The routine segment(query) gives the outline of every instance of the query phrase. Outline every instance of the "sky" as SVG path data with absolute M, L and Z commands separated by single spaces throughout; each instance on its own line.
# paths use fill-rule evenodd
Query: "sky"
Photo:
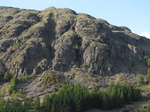
M 69 8 L 77 12 L 78 13 L 83 13 L 88 14 L 96 18 L 100 18 L 105 20 L 111 24 L 113 25 L 120 26 L 125 26 L 129 28 L 132 32 L 140 35 L 145 36 L 148 38 L 150 38 L 150 0 L 0 0 L 0 6 L 5 6 L 21 8 L 26 9 L 43 10 L 49 7 L 64 8 Z

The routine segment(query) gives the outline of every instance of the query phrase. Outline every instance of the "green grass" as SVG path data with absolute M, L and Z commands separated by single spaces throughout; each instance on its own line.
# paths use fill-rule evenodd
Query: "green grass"
M 120 33 L 118 32 L 124 33 L 126 31 L 124 31 L 112 30 L 113 33 Z
M 13 16 L 13 14 L 9 13 L 3 13 L 1 14 L 0 15 L 0 16 L 4 17 Z

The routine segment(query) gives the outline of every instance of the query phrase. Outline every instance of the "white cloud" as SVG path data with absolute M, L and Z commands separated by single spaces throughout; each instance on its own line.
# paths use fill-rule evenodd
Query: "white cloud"
M 140 36 L 144 36 L 150 39 L 150 33 L 147 31 L 144 32 L 139 34 Z

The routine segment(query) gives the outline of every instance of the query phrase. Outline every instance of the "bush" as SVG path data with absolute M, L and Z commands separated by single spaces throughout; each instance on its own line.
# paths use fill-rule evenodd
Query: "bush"
M 13 73 L 10 73 L 8 70 L 4 75 L 3 80 L 8 81 L 10 81 L 13 75 Z
M 136 76 L 137 82 L 139 84 L 143 84 L 144 83 L 144 79 L 142 75 L 141 74 L 137 74 L 137 78 Z
M 145 56 L 144 58 L 146 61 L 147 66 L 149 66 L 150 68 L 150 60 L 149 56 Z
M 87 68 L 88 66 L 88 64 L 83 64 L 82 66 L 83 68 Z

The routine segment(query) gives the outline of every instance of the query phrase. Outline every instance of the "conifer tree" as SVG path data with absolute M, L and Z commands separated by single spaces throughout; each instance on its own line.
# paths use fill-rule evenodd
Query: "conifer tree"
M 13 76 L 13 77 L 10 82 L 9 91 L 8 89 L 9 93 L 13 93 L 12 92 L 17 90 L 17 80 L 16 76 Z
M 146 79 L 148 82 L 149 85 L 150 83 L 150 68 L 148 68 L 147 71 Z
M 150 112 L 150 104 L 147 109 L 147 112 Z
M 150 58 L 148 58 L 147 60 L 147 64 L 150 68 Z
M 34 104 L 34 109 L 37 109 L 35 110 L 40 109 L 40 98 L 38 97 L 36 97 Z
M 123 91 L 122 90 L 120 95 L 121 101 L 122 106 L 125 102 L 124 95 Z
M 43 107 L 45 111 L 50 111 L 52 106 L 52 100 L 49 95 L 46 95 L 44 98 Z

